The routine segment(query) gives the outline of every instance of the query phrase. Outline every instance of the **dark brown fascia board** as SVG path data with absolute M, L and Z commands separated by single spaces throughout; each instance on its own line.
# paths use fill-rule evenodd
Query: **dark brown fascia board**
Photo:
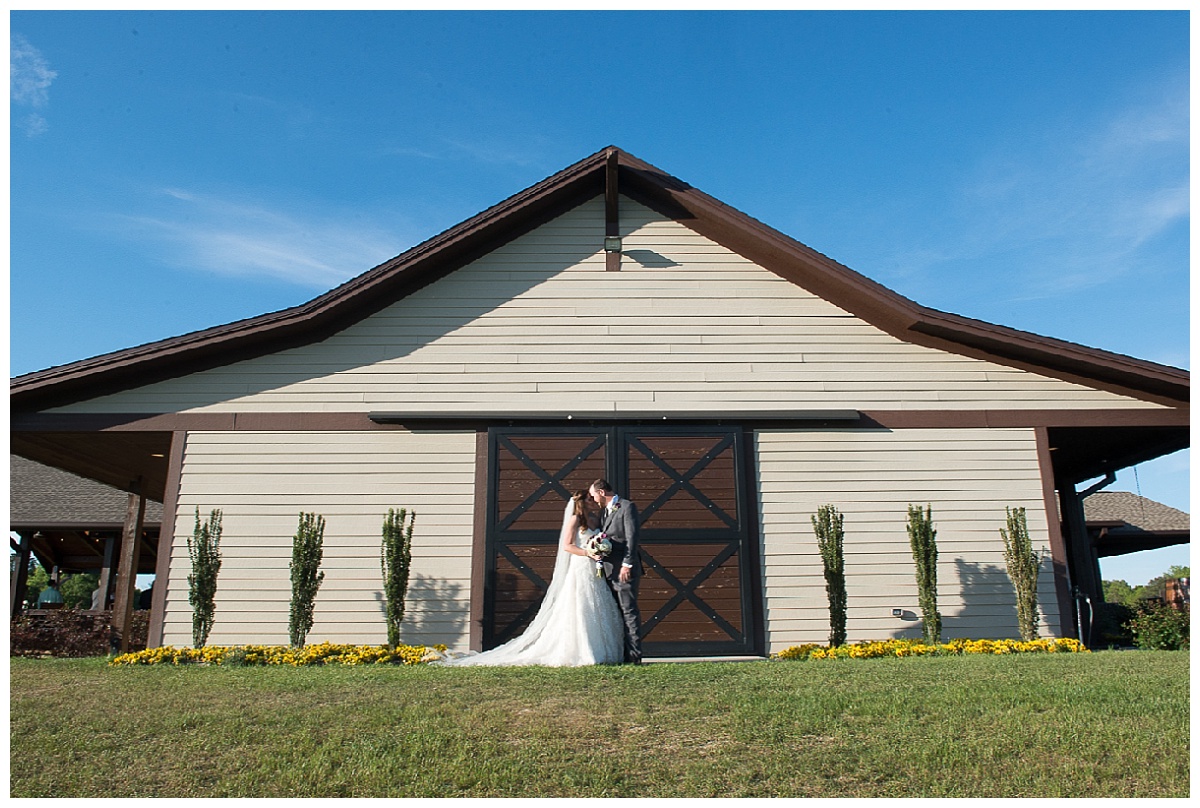
M 987 359 L 1175 407 L 1188 406 L 1191 376 L 1186 371 L 925 308 L 649 164 L 610 146 L 309 302 L 293 308 L 17 377 L 10 384 L 10 407 L 26 411 L 93 396 L 314 341 L 405 296 L 585 200 L 605 192 L 605 175 L 611 154 L 617 154 L 621 191 L 905 341 Z
M 939 311 L 922 306 L 751 217 L 629 155 L 622 155 L 622 192 L 675 219 L 771 271 L 905 341 L 994 361 L 1093 386 L 1101 383 L 1106 389 L 1171 406 L 1187 406 L 1190 395 L 1190 374 L 1184 370 Z

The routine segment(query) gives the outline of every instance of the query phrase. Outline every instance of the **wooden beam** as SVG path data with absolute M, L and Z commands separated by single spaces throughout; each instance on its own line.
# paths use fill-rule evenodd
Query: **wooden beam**
M 606 245 L 605 249 L 606 263 L 606 271 L 620 271 L 621 249 L 613 250 L 608 249 L 608 240 L 620 238 L 619 218 L 618 173 L 619 175 L 618 154 L 617 149 L 610 149 L 606 157 L 605 176 L 605 231 Z
M 1043 503 L 1047 521 L 1048 537 L 1055 588 L 1055 595 L 1059 610 L 1060 636 L 1064 638 L 1077 637 L 1077 628 L 1073 619 L 1075 609 L 1069 570 L 1069 553 L 1063 531 L 1063 522 L 1059 512 L 1058 498 L 1054 473 L 1050 438 L 1048 427 L 1035 427 L 1036 448 L 1042 483 Z
M 169 570 L 174 540 L 178 498 L 187 432 L 178 429 L 172 435 L 164 493 L 162 513 L 156 557 L 156 567 L 147 640 L 147 648 L 161 646 L 164 630 L 166 597 L 169 584 Z
M 119 537 L 111 536 L 106 537 L 101 570 L 99 577 L 98 590 L 101 594 L 99 609 L 108 610 L 108 599 L 112 589 L 114 580 L 113 567 L 116 557 L 116 551 L 120 541 Z
M 20 542 L 17 548 L 17 555 L 16 566 L 12 573 L 11 591 L 11 602 L 10 617 L 15 619 L 21 612 L 26 592 L 28 570 L 31 552 L 31 546 L 30 533 L 20 533 Z
M 113 634 L 111 641 L 112 651 L 128 652 L 137 573 L 141 544 L 139 538 L 143 528 L 145 511 L 145 496 L 139 493 L 130 493 L 128 500 L 124 529 L 121 544 L 112 622 Z M 133 486 L 140 489 L 141 479 Z

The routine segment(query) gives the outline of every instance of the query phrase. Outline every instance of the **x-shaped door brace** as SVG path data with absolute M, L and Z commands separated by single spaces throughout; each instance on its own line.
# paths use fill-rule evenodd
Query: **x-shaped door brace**
M 692 484 L 691 480 L 707 467 L 715 459 L 732 445 L 734 438 L 733 434 L 728 434 L 693 464 L 686 473 L 681 474 L 640 440 L 633 437 L 628 437 L 628 444 L 640 452 L 673 481 L 652 503 L 641 511 L 641 520 L 644 524 L 656 511 L 662 507 L 679 491 L 685 490 L 712 513 L 732 529 L 738 529 L 737 519 L 728 514 Z
M 509 528 L 544 495 L 553 490 L 562 495 L 565 500 L 570 499 L 572 494 L 562 482 L 572 472 L 594 452 L 606 443 L 606 435 L 599 435 L 577 455 L 560 468 L 556 473 L 550 474 L 507 437 L 502 435 L 497 437 L 499 445 L 506 449 L 539 478 L 543 480 L 542 485 L 518 505 L 498 524 L 497 529 L 503 531 Z
M 542 596 L 548 588 L 547 582 L 517 556 L 508 546 L 498 543 L 496 547 L 498 553 L 511 563 L 515 568 L 537 586 L 539 590 L 539 596 L 524 609 L 521 614 L 509 622 L 508 626 L 496 638 L 497 643 L 505 641 L 512 636 L 516 628 L 524 626 L 526 620 L 532 618 L 542 604 Z
M 675 589 L 676 593 L 650 618 L 642 623 L 642 636 L 645 637 L 661 621 L 685 599 L 690 601 L 709 619 L 732 638 L 739 642 L 744 639 L 742 633 L 731 625 L 695 594 L 695 589 L 706 580 L 727 560 L 738 552 L 739 543 L 736 539 L 728 544 L 702 569 L 686 584 L 683 583 L 652 556 L 645 545 L 641 549 L 641 557 L 661 578 Z

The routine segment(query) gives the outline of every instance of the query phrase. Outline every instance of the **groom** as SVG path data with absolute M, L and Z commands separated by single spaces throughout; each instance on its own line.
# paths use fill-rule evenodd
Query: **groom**
M 610 556 L 612 563 L 608 575 L 608 583 L 614 594 L 623 616 L 625 627 L 625 641 L 624 662 L 640 664 L 642 660 L 640 631 L 641 623 L 636 597 L 641 571 L 641 564 L 637 546 L 638 530 L 637 508 L 633 503 L 618 496 L 606 480 L 600 478 L 589 488 L 589 494 L 602 510 L 601 531 L 607 535 L 612 545 Z

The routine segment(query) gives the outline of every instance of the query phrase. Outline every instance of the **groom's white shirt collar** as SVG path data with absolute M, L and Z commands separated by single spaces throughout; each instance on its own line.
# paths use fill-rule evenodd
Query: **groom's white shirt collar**
M 614 494 L 614 495 L 607 505 L 606 509 L 609 513 L 616 508 L 619 500 L 619 495 Z

